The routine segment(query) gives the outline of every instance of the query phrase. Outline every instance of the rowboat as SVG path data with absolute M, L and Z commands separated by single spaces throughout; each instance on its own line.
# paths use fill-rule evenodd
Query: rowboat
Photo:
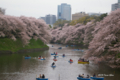
M 25 57 L 25 59 L 30 59 L 32 57 Z
M 55 55 L 57 54 L 51 53 L 51 55 Z
M 57 61 L 57 59 L 52 59 L 55 61 Z
M 68 47 L 68 45 L 65 46 Z
M 89 77 L 93 80 L 104 80 L 104 77 Z
M 89 62 L 88 62 L 84 61 L 86 62 L 78 61 L 78 64 L 89 64 Z
M 84 62 L 80 60 L 78 60 L 78 64 L 89 64 L 89 61 L 84 61 Z
M 46 60 L 42 58 L 42 59 L 39 60 Z
M 62 47 L 57 48 L 60 49 L 62 49 Z
M 62 55 L 62 57 L 66 57 L 64 56 Z
M 84 50 L 77 49 L 73 49 L 73 51 L 79 51 L 84 52 Z
M 90 78 L 87 78 L 77 77 L 78 80 L 90 80 Z
M 73 63 L 73 61 L 68 61 L 69 63 Z
M 41 59 L 39 56 L 38 59 Z
M 55 65 L 51 65 L 52 68 L 55 68 L 57 66 Z
M 48 78 L 36 78 L 36 80 L 48 80 Z
M 60 57 L 58 56 L 53 56 L 56 57 Z

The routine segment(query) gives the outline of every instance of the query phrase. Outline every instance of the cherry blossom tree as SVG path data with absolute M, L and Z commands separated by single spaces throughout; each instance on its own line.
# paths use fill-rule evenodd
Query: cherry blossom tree
M 24 44 L 28 44 L 30 39 L 34 38 L 34 39 L 38 40 L 36 39 L 40 39 L 45 43 L 46 43 L 50 41 L 51 37 L 49 30 L 49 25 L 48 25 L 42 20 L 31 17 L 26 17 L 24 16 L 18 17 L 6 15 L 0 15 L 0 37 L 5 37 L 10 38 L 14 40 L 16 40 L 18 38 L 22 39 L 22 40 Z

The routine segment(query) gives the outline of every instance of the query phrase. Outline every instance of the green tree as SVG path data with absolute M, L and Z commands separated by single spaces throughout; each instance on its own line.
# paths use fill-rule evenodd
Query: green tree
M 51 27 L 53 26 L 49 25 L 50 28 L 53 28 Z
M 70 23 L 72 21 L 63 20 L 59 19 L 54 23 L 54 27 L 55 26 L 63 27 L 65 23 Z

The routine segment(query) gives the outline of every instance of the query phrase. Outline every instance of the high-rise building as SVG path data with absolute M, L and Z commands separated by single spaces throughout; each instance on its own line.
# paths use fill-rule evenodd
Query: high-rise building
M 58 14 L 57 12 L 58 19 L 65 20 L 69 20 L 67 21 L 71 20 L 71 6 L 65 3 L 64 3 L 60 5 L 58 5 Z
M 5 14 L 5 9 L 1 8 L 0 9 L 0 14 Z
M 51 22 L 50 16 L 51 17 L 50 15 L 49 15 L 47 15 L 45 16 L 46 24 L 50 24 Z
M 120 3 L 120 0 L 118 0 L 118 3 Z
M 40 19 L 44 19 L 42 20 L 46 21 L 45 17 L 41 17 Z
M 118 0 L 118 3 L 112 4 L 112 11 L 116 10 L 116 9 L 120 8 L 120 0 Z
M 52 17 L 51 16 L 52 20 L 51 18 L 51 24 L 54 24 L 56 21 L 56 16 L 55 15 L 51 15 Z
M 54 15 L 46 15 L 45 20 L 46 23 L 52 25 L 56 22 L 56 16 Z

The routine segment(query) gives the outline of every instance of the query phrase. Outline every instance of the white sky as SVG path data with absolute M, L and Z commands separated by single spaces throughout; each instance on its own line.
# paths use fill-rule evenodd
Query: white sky
M 111 4 L 117 3 L 119 1 L 117 0 L 0 0 L 0 7 L 6 9 L 6 14 L 9 15 L 15 16 L 19 16 L 23 15 L 29 17 L 34 17 L 36 18 L 43 17 L 48 14 L 52 14 L 57 16 L 57 6 L 61 4 L 62 3 L 66 3 L 71 5 L 72 13 L 73 14 L 77 12 L 85 11 L 86 13 L 90 12 L 103 13 L 107 13 L 105 12 L 109 13 L 111 10 Z

